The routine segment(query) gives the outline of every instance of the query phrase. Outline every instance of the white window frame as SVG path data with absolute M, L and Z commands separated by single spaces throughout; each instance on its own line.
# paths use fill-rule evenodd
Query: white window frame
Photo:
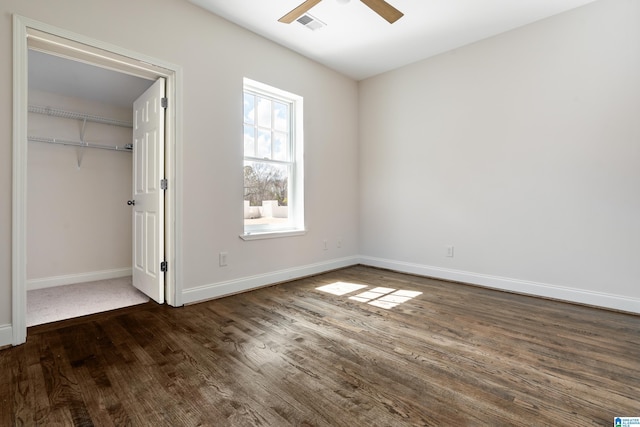
M 288 180 L 288 191 L 289 223 L 283 224 L 245 225 L 243 220 L 243 233 L 239 236 L 244 240 L 251 240 L 292 236 L 302 235 L 306 233 L 304 217 L 304 184 L 303 141 L 304 137 L 303 126 L 303 97 L 247 78 L 243 78 L 243 98 L 246 91 L 290 105 L 290 158 L 293 165 Z M 244 156 L 243 150 L 243 166 L 245 161 L 261 161 L 262 159 Z

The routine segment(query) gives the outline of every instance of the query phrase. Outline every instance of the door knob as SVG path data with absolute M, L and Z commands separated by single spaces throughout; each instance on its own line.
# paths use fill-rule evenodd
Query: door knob
M 128 203 L 127 204 L 131 206 L 131 205 L 135 205 L 135 200 L 130 200 L 126 202 Z

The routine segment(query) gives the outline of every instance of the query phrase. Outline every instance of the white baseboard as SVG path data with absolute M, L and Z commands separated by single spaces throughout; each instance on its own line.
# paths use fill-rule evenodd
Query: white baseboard
M 35 279 L 27 280 L 27 290 L 33 290 L 65 285 L 102 280 L 113 279 L 132 275 L 132 268 L 122 268 L 120 269 L 115 269 L 91 272 Z
M 254 289 L 325 272 L 358 264 L 360 259 L 357 257 L 347 257 L 309 265 L 298 267 L 252 276 L 221 282 L 205 285 L 194 288 L 185 289 L 182 295 L 184 304 L 189 304 L 247 291 Z
M 8 325 L 0 325 L 0 349 L 7 346 L 11 346 L 13 343 L 13 330 L 11 324 L 6 324 Z
M 636 298 L 547 284 L 456 270 L 364 256 L 360 258 L 360 264 L 423 276 L 475 285 L 512 292 L 582 304 L 640 314 L 640 299 Z

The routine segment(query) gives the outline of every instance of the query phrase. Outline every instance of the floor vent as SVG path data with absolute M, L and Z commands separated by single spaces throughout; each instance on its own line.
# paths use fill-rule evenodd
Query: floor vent
M 312 16 L 308 14 L 304 14 L 299 18 L 296 21 L 313 31 L 315 31 L 325 27 L 326 25 L 325 23 Z

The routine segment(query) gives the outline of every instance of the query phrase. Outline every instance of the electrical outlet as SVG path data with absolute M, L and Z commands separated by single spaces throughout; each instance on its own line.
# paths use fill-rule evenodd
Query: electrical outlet
M 323 241 L 323 248 L 325 251 L 328 250 L 328 241 L 329 240 L 325 239 Z
M 219 266 L 222 267 L 227 266 L 227 262 L 228 252 L 220 252 L 219 255 Z
M 454 246 L 450 245 L 451 246 L 446 246 L 446 257 L 454 257 Z
M 337 241 L 336 246 L 338 247 L 336 248 L 341 248 L 342 246 L 342 238 L 338 238 Z

